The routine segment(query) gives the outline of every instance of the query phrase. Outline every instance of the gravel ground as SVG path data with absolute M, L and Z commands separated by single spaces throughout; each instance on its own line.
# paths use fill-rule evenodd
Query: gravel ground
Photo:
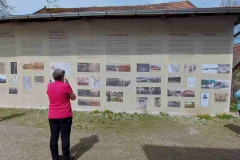
M 232 160 L 240 160 L 240 140 L 236 135 L 240 130 L 240 120 L 215 120 L 207 121 L 196 118 L 172 117 L 146 120 L 142 124 L 136 120 L 128 122 L 111 124 L 106 123 L 100 127 L 96 127 L 87 129 L 73 129 L 71 137 L 71 152 L 78 160 L 155 160 L 196 160 Z M 49 139 L 49 129 L 45 126 L 43 127 L 39 125 L 34 126 L 32 122 L 26 123 L 24 119 L 31 119 L 39 113 L 29 113 L 16 117 L 9 115 L 8 118 L 0 117 L 0 160 L 50 160 Z M 79 125 L 87 122 L 78 122 L 76 117 L 73 126 Z M 44 115 L 36 118 L 39 122 L 41 119 L 45 122 Z

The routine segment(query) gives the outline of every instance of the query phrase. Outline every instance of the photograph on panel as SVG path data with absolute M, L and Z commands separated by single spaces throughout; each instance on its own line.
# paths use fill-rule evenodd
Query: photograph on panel
M 161 97 L 154 97 L 154 107 L 157 108 L 161 107 Z
M 0 74 L 5 74 L 5 62 L 0 62 Z M 12 72 L 11 70 L 11 74 L 14 74 Z M 17 74 L 16 72 L 15 74 Z M 12 62 L 11 61 L 11 63 L 12 63 Z
M 196 71 L 196 64 L 184 64 L 184 73 L 195 73 Z
M 201 83 L 202 89 L 229 89 L 229 81 L 223 80 L 202 80 Z
M 34 69 L 34 65 L 33 62 L 23 62 L 22 68 L 24 69 L 22 70 L 33 70 Z
M 17 74 L 17 62 L 12 62 L 10 63 L 11 67 L 11 74 Z
M 218 64 L 202 64 L 202 73 L 208 73 L 213 74 L 218 73 Z
M 6 83 L 6 75 L 0 75 L 0 83 Z
M 130 78 L 107 78 L 106 81 L 106 86 L 115 86 L 124 87 L 128 87 L 129 86 L 131 82 Z
M 168 77 L 168 83 L 181 83 L 181 77 L 175 77 L 172 76 Z
M 137 94 L 154 95 L 161 95 L 161 87 L 137 87 L 136 90 Z
M 168 91 L 168 96 L 171 97 L 180 97 L 181 95 L 181 90 L 179 89 L 168 89 L 167 93 Z
M 175 108 L 180 108 L 180 101 L 168 101 L 168 107 Z
M 179 73 L 180 67 L 180 65 L 176 63 L 172 63 L 168 65 L 168 72 L 171 73 Z
M 183 90 L 181 93 L 181 97 L 195 97 L 195 91 L 193 90 Z
M 14 75 L 12 79 L 12 83 L 15 84 L 19 83 L 18 82 L 18 76 L 16 75 Z
M 100 97 L 100 90 L 90 90 L 78 89 L 78 96 L 87 97 Z
M 37 83 L 44 83 L 44 76 L 34 76 L 34 82 Z
M 100 71 L 100 63 L 78 63 L 77 67 L 77 71 L 80 72 L 95 72 L 99 73 Z
M 190 101 L 186 101 L 184 104 L 184 107 L 187 108 L 195 108 L 195 102 Z
M 82 99 L 78 99 L 78 106 L 94 106 L 99 107 L 100 105 L 100 100 L 92 100 Z
M 137 103 L 137 109 L 144 110 L 148 109 L 147 108 L 148 102 L 148 98 L 146 97 L 137 97 L 136 101 Z
M 137 72 L 150 72 L 150 64 L 148 63 L 138 63 L 137 66 Z
M 7 91 L 6 87 L 0 87 L 0 94 L 6 94 L 7 92 Z
M 226 93 L 215 93 L 214 96 L 214 101 L 217 102 L 228 102 L 228 94 Z
M 161 64 L 150 64 L 150 71 L 153 72 L 161 72 Z
M 155 76 L 149 76 L 147 77 L 137 77 L 137 82 L 140 83 L 161 83 L 161 77 Z
M 32 85 L 31 76 L 23 76 L 23 90 L 31 90 L 32 89 Z
M 44 70 L 44 62 L 34 62 L 33 65 L 34 65 L 33 68 L 35 70 Z
M 230 73 L 230 64 L 218 64 L 218 72 L 216 73 Z
M 18 88 L 16 87 L 9 87 L 9 94 L 18 94 Z
M 130 64 L 126 64 L 112 63 L 113 64 L 110 63 L 108 64 L 106 64 L 106 72 L 130 72 L 131 70 Z
M 107 102 L 123 102 L 123 92 L 117 92 L 111 91 L 107 91 L 106 94 L 106 98 Z
M 77 84 L 80 85 L 85 86 L 89 86 L 89 77 L 78 77 L 77 80 Z
M 100 76 L 91 76 L 91 86 L 94 90 L 95 87 L 95 89 L 99 89 L 100 87 Z
M 201 93 L 201 107 L 209 107 L 210 95 L 210 93 Z

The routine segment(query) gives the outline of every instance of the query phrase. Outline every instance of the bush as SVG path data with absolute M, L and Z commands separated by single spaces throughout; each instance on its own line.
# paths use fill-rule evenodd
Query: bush
M 216 114 L 216 118 L 223 119 L 230 119 L 235 118 L 230 114 L 222 113 L 217 115 Z
M 213 118 L 208 114 L 199 114 L 196 116 L 200 119 L 212 120 L 211 119 Z
M 159 115 L 163 117 L 169 117 L 169 114 L 165 112 L 160 112 Z

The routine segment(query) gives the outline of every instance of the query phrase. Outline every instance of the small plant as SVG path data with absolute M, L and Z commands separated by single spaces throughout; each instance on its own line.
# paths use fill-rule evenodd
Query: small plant
M 98 114 L 102 112 L 98 110 L 97 110 L 95 110 L 90 113 L 92 114 Z
M 166 112 L 160 112 L 159 115 L 163 117 L 169 117 L 169 114 Z
M 115 114 L 111 111 L 109 110 L 105 110 L 101 113 L 106 114 Z
M 230 119 L 235 118 L 230 114 L 222 113 L 217 115 L 216 114 L 216 118 L 223 119 Z
M 213 118 L 208 114 L 199 114 L 196 116 L 200 119 L 212 120 L 211 119 Z

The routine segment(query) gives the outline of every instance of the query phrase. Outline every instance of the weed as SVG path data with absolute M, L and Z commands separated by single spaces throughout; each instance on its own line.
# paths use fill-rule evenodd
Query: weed
M 222 113 L 217 115 L 216 114 L 216 118 L 223 119 L 230 119 L 235 118 L 230 114 Z
M 98 110 L 97 110 L 95 110 L 89 113 L 94 114 L 98 114 L 102 112 Z
M 158 114 L 162 117 L 169 117 L 169 114 L 166 112 L 161 112 Z
M 213 118 L 208 114 L 199 114 L 196 116 L 200 119 L 212 120 L 211 119 Z

